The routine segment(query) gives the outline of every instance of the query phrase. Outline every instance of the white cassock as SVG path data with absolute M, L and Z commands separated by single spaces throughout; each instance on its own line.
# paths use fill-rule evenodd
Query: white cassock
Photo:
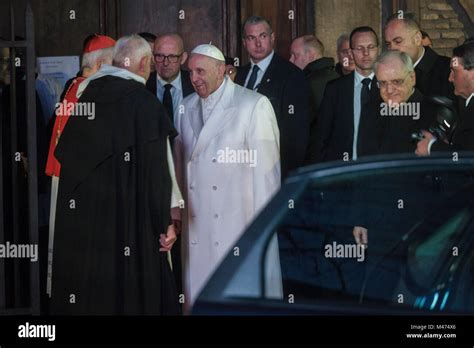
M 244 231 L 246 227 L 280 187 L 279 131 L 275 115 L 270 102 L 265 96 L 235 84 L 227 77 L 220 87 L 206 99 L 201 99 L 195 92 L 183 100 L 184 113 L 178 113 L 176 123 L 179 136 L 175 139 L 174 146 L 177 175 L 186 202 L 183 217 L 182 251 L 183 265 L 183 282 L 185 290 L 186 308 L 191 306 L 205 283 L 230 249 L 235 247 L 237 241 Z M 275 236 L 271 244 L 269 276 L 267 280 L 270 291 L 265 295 L 278 298 L 282 297 L 281 271 L 279 263 L 278 244 Z

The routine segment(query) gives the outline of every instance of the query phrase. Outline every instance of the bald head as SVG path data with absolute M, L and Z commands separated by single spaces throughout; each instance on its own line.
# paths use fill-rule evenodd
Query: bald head
M 154 46 L 154 51 L 155 67 L 158 74 L 161 78 L 167 82 L 172 82 L 178 75 L 182 66 L 188 57 L 186 52 L 184 52 L 184 44 L 181 36 L 175 33 L 160 35 L 155 41 Z
M 423 52 L 422 40 L 422 36 L 419 25 L 411 14 L 407 13 L 393 14 L 388 20 L 384 28 L 384 36 L 386 45 L 388 49 L 398 50 L 409 55 L 413 62 L 416 62 L 421 56 Z
M 291 52 L 290 61 L 301 69 L 303 70 L 308 64 L 314 61 L 323 57 L 324 53 L 324 47 L 322 43 L 318 38 L 313 35 L 306 35 L 297 38 L 293 40 L 290 50 Z
M 184 45 L 182 37 L 179 34 L 175 33 L 167 33 L 169 34 L 164 34 L 157 37 L 155 41 L 155 46 L 173 45 L 177 47 L 178 50 L 183 51 L 184 49 Z

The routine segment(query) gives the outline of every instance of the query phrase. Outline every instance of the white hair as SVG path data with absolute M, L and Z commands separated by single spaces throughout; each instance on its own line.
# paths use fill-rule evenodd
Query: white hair
M 377 70 L 378 66 L 392 59 L 398 59 L 403 65 L 407 73 L 408 72 L 414 72 L 414 66 L 412 60 L 406 53 L 396 50 L 388 50 L 384 52 L 376 59 L 376 60 L 374 64 L 374 71 Z
M 151 47 L 148 42 L 139 35 L 133 34 L 134 35 L 125 36 L 119 39 L 116 43 L 113 50 L 113 65 L 119 67 L 129 70 L 130 67 L 135 67 L 140 61 L 143 57 L 152 57 Z
M 97 63 L 97 62 L 101 61 L 105 64 L 109 64 L 110 65 L 112 63 L 113 47 L 108 47 L 110 48 L 106 48 L 86 53 L 83 54 L 81 68 L 88 68 L 92 69 Z

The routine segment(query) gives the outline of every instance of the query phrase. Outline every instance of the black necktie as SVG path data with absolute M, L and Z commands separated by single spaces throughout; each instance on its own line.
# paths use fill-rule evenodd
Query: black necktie
M 254 88 L 255 83 L 257 79 L 257 76 L 259 68 L 258 65 L 254 65 L 252 72 L 252 73 L 246 87 L 251 90 L 255 89 Z
M 370 98 L 370 93 L 369 86 L 371 82 L 371 79 L 369 78 L 364 78 L 362 81 L 363 87 L 362 85 L 361 96 L 361 111 L 366 107 L 369 102 Z
M 165 90 L 163 96 L 163 104 L 173 124 L 173 102 L 171 92 L 171 88 L 174 87 L 170 84 L 165 84 L 167 85 L 164 85 Z
M 367 113 L 369 109 L 370 95 L 370 91 L 369 87 L 372 81 L 370 78 L 364 78 L 362 81 L 362 85 L 360 105 L 361 109 L 360 110 L 359 126 L 357 130 L 357 143 L 356 147 L 357 155 L 358 157 L 361 152 L 360 143 L 367 139 L 361 139 L 361 128 L 366 124 L 368 118 Z

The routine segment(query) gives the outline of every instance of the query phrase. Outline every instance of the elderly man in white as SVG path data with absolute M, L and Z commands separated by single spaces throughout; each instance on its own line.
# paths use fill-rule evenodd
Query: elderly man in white
M 245 228 L 280 187 L 279 131 L 275 115 L 270 102 L 265 96 L 235 84 L 225 74 L 225 59 L 221 51 L 211 44 L 197 46 L 191 53 L 188 65 L 192 84 L 196 92 L 183 100 L 184 112 L 179 114 L 176 123 L 179 134 L 174 145 L 177 174 L 186 202 L 183 219 L 182 251 L 183 255 L 183 282 L 185 290 L 185 308 L 189 310 L 206 281 L 230 249 L 235 247 Z M 282 297 L 281 272 L 279 262 L 277 239 L 275 235 L 270 245 L 271 263 L 268 279 L 270 292 L 266 296 Z

